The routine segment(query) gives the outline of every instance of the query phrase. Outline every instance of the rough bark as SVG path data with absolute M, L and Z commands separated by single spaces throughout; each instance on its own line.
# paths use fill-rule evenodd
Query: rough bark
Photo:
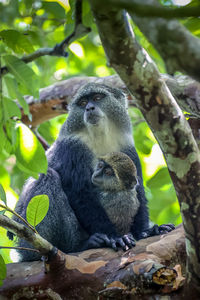
M 163 18 L 150 18 L 137 16 L 133 11 L 130 14 L 133 20 L 148 39 L 154 46 L 162 57 L 165 63 L 167 69 L 167 73 L 172 74 L 176 71 L 179 71 L 189 75 L 199 81 L 200 79 L 199 64 L 200 66 L 200 39 L 194 36 L 182 25 L 175 19 L 171 20 L 167 20 Z M 159 7 L 160 5 L 157 0 L 144 0 L 143 5 L 150 5 Z M 132 0 L 133 3 L 138 3 L 138 0 Z
M 87 299 L 138 299 L 142 294 L 142 299 L 152 299 L 153 294 L 160 300 L 163 294 L 169 294 L 169 299 L 178 299 L 176 295 L 183 296 L 183 290 L 180 289 L 184 281 L 181 270 L 181 264 L 183 267 L 183 274 L 186 256 L 184 233 L 183 227 L 179 226 L 176 230 L 166 235 L 151 238 L 139 241 L 136 247 L 126 252 L 115 252 L 110 249 L 95 249 L 69 255 L 66 255 L 60 252 L 49 263 L 39 262 L 12 264 L 8 265 L 8 274 L 3 286 L 0 289 L 0 295 L 6 299 Z M 179 290 L 175 295 L 171 292 Z
M 136 100 L 137 104 L 151 128 L 163 151 L 176 191 L 180 205 L 186 235 L 187 263 L 187 284 L 188 290 L 192 290 L 196 292 L 196 296 L 200 294 L 200 289 L 199 285 L 200 279 L 200 240 L 199 236 L 200 228 L 200 220 L 199 216 L 200 212 L 200 153 L 190 128 L 181 111 L 166 85 L 162 79 L 155 65 L 150 58 L 135 40 L 134 36 L 124 12 L 118 11 L 114 8 L 109 10 L 101 5 L 98 1 L 91 0 L 90 2 L 103 46 L 108 58 L 110 64 L 116 71 L 120 77 L 125 83 L 130 92 L 137 95 Z
M 57 83 L 47 87 L 40 90 L 40 96 L 39 101 L 31 96 L 25 96 L 26 100 L 29 105 L 30 111 L 32 115 L 32 121 L 29 120 L 27 116 L 22 113 L 22 121 L 26 124 L 35 127 L 43 122 L 48 120 L 59 115 L 67 112 L 67 106 L 76 92 L 80 87 L 80 86 L 92 81 L 94 82 L 106 84 L 117 88 L 121 88 L 128 92 L 124 84 L 117 74 L 112 76 L 97 78 L 99 77 L 74 77 Z M 162 77 L 166 83 L 171 92 L 175 96 L 178 103 L 183 110 L 186 111 L 196 118 L 200 118 L 200 84 L 196 81 L 186 76 L 180 76 L 172 77 L 168 75 L 162 75 Z M 129 93 L 130 105 L 135 105 L 135 98 L 138 95 L 133 91 L 132 97 Z

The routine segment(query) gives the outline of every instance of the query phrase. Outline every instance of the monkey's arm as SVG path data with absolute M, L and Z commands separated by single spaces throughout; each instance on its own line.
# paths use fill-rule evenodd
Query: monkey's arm
M 137 193 L 137 197 L 139 201 L 140 207 L 139 205 L 138 211 L 135 216 L 134 219 L 133 223 L 131 227 L 131 233 L 133 234 L 134 238 L 139 239 L 140 237 L 141 232 L 145 231 L 149 226 L 149 215 L 147 205 L 147 201 L 144 190 L 142 174 L 141 166 L 139 158 L 134 146 L 133 146 L 121 151 L 130 157 L 134 163 L 137 169 L 138 183 L 137 188 L 136 186 Z
M 131 228 L 131 232 L 136 239 L 140 239 L 145 238 L 152 236 L 166 233 L 172 231 L 176 227 L 172 224 L 164 224 L 159 226 L 157 225 L 152 226 L 154 227 L 149 228 L 149 217 L 147 205 L 147 202 L 144 190 L 142 175 L 141 167 L 140 163 L 139 158 L 134 147 L 129 148 L 122 152 L 126 153 L 131 159 L 132 159 L 136 166 L 139 184 L 137 187 L 137 196 L 140 203 L 140 206 L 136 215 L 134 219 L 134 221 Z

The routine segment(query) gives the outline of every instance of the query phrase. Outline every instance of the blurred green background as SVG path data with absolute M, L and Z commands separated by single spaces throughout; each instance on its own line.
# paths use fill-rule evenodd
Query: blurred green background
M 69 1 L 68 5 L 64 7 L 57 2 L 34 0 L 0 0 L 0 40 L 1 66 L 10 65 L 10 72 L 1 79 L 2 90 L 0 102 L 0 181 L 6 192 L 9 207 L 14 208 L 25 181 L 29 176 L 35 176 L 46 169 L 46 164 L 42 147 L 34 138 L 30 130 L 20 123 L 20 113 L 19 109 L 13 100 L 17 99 L 28 115 L 27 106 L 22 96 L 28 94 L 37 97 L 39 89 L 61 80 L 76 76 L 106 76 L 114 74 L 114 70 L 107 66 L 106 59 L 87 1 L 83 0 L 83 23 L 92 28 L 92 32 L 85 37 L 72 43 L 67 50 L 69 54 L 68 58 L 58 57 L 42 57 L 27 65 L 23 64 L 17 59 L 42 47 L 53 47 L 56 43 L 60 42 L 73 31 L 74 15 L 74 1 Z M 152 133 L 139 110 L 135 108 L 129 108 L 136 148 L 140 157 L 142 165 L 145 189 L 149 204 L 150 217 L 152 221 L 158 224 L 171 222 L 177 225 L 181 220 L 178 201 L 161 151 Z M 39 131 L 49 144 L 53 143 L 57 136 L 60 128 L 68 115 L 62 115 L 40 125 Z M 132 24 L 137 40 L 145 48 L 156 63 L 161 73 L 165 73 L 164 63 L 157 52 L 136 26 Z M 196 36 L 200 35 L 199 21 L 194 18 L 186 18 L 182 23 Z M 7 239 L 5 230 L 0 227 L 0 246 L 10 246 L 14 244 Z M 11 262 L 10 250 L 0 248 L 0 253 L 6 262 Z M 196 1 L 181 1 L 181 4 L 193 5 Z M 171 5 L 174 1 L 160 1 L 164 5 Z M 15 69 L 11 69 L 14 64 Z

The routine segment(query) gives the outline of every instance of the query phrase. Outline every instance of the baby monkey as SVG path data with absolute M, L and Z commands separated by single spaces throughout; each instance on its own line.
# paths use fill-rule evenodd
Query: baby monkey
M 113 152 L 101 157 L 100 157 L 92 176 L 92 180 L 93 184 L 97 186 L 100 190 L 100 202 L 102 206 L 106 212 L 110 220 L 115 227 L 117 234 L 126 238 L 130 239 L 131 246 L 135 245 L 134 239 L 131 233 L 131 227 L 140 205 L 139 201 L 137 197 L 136 187 L 138 183 L 137 176 L 137 170 L 135 165 L 131 159 L 125 154 L 121 152 Z

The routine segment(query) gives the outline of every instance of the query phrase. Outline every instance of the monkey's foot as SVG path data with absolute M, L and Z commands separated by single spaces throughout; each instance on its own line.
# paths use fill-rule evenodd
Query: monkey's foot
M 157 235 L 164 234 L 165 234 L 175 229 L 175 228 L 174 224 L 170 224 L 171 223 L 167 224 L 164 224 L 159 226 L 156 224 L 151 228 L 149 228 L 141 233 L 139 239 L 146 238 Z

